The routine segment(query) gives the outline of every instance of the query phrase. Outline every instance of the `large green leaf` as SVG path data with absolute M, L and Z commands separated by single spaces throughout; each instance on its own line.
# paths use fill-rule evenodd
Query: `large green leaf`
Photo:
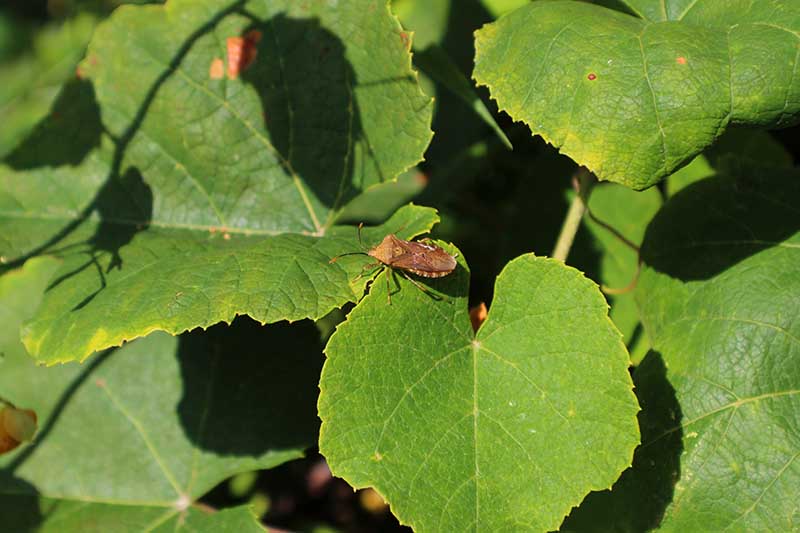
M 30 353 L 46 362 L 68 361 L 160 328 L 175 333 L 248 313 L 263 322 L 317 318 L 359 296 L 348 286 L 346 271 L 326 262 L 332 255 L 355 248 L 354 231 L 330 226 L 344 203 L 369 185 L 387 181 L 417 161 L 430 138 L 430 100 L 418 90 L 397 22 L 380 2 L 362 0 L 339 6 L 290 2 L 236 2 L 222 8 L 217 1 L 176 1 L 163 6 L 122 7 L 97 30 L 78 80 L 66 86 L 51 116 L 0 171 L 0 261 L 16 265 L 29 255 L 53 249 L 67 258 L 25 340 Z M 241 71 L 237 79 L 213 79 L 211 64 L 227 56 L 226 38 L 261 33 L 255 62 Z M 418 208 L 392 221 L 383 234 L 403 227 L 406 238 L 430 228 L 434 215 Z
M 607 316 L 607 306 L 596 286 L 575 270 L 553 260 L 526 255 L 512 261 L 498 278 L 490 315 L 476 335 L 472 331 L 466 307 L 468 272 L 462 259 L 455 274 L 427 284 L 446 298 L 435 298 L 402 279 L 388 306 L 384 274 L 376 279 L 368 296 L 357 306 L 330 339 L 320 387 L 319 414 L 323 421 L 319 446 L 334 472 L 357 487 L 374 486 L 390 503 L 395 514 L 418 531 L 545 531 L 556 528 L 567 512 L 591 490 L 610 486 L 629 462 L 639 436 L 635 418 L 638 408 L 627 369 L 628 358 L 618 332 Z
M 796 76 L 800 27 L 800 4 L 793 0 L 713 2 L 671 1 L 668 13 L 663 2 L 645 0 L 626 2 L 640 14 L 640 18 L 587 3 L 564 0 L 530 3 L 476 32 L 476 80 L 488 87 L 501 108 L 601 178 L 639 189 L 648 188 L 692 159 L 712 143 L 731 124 L 779 127 L 796 122 L 800 109 L 800 77 Z
M 661 528 L 666 531 L 796 531 L 800 496 L 800 426 L 796 415 L 800 410 L 800 246 L 800 176 L 796 170 L 743 168 L 733 175 L 722 175 L 693 183 L 677 193 L 650 224 L 641 253 L 645 267 L 637 291 L 637 300 L 654 349 L 662 356 L 680 407 L 671 426 L 650 441 L 655 443 L 676 433 L 682 435 L 683 451 L 675 493 Z
M 131 524 L 126 530 L 139 531 L 137 524 L 156 524 L 179 518 L 192 503 L 222 480 L 238 472 L 271 467 L 299 456 L 316 441 L 317 424 L 314 395 L 322 361 L 320 340 L 316 328 L 310 323 L 264 327 L 241 319 L 231 327 L 221 326 L 175 338 L 159 332 L 97 357 L 87 366 L 67 365 L 49 368 L 38 367 L 24 353 L 7 357 L 2 366 L 0 390 L 20 406 L 34 409 L 39 414 L 40 430 L 34 443 L 0 459 L 0 511 L 5 516 L 19 506 L 54 530 L 74 514 L 85 520 L 96 515 L 110 521 L 119 520 Z

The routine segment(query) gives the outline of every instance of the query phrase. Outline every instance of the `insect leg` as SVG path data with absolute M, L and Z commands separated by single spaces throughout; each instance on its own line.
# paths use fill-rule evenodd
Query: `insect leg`
M 388 304 L 391 305 L 391 289 L 390 284 L 389 277 L 394 275 L 394 270 L 390 268 L 386 267 L 388 271 L 384 270 L 386 280 L 387 288 L 387 292 Z
M 424 293 L 435 300 L 442 300 L 443 298 L 442 296 L 431 292 L 429 288 L 425 287 L 424 285 L 413 279 L 410 275 L 403 271 L 400 273 L 409 281 L 413 284 Z
M 363 266 L 359 275 L 352 280 L 354 282 L 365 276 L 369 270 L 381 265 L 383 263 L 378 262 L 374 263 L 371 263 Z

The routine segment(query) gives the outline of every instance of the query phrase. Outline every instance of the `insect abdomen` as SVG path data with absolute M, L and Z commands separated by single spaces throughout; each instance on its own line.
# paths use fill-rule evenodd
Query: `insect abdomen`
M 440 278 L 450 274 L 453 270 L 439 271 L 427 271 L 415 269 L 404 269 L 418 276 L 429 278 Z

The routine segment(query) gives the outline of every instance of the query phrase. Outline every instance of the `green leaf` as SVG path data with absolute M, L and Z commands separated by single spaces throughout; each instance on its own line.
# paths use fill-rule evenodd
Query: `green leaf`
M 642 8 L 640 18 L 586 3 L 565 0 L 530 3 L 476 32 L 475 80 L 488 87 L 502 110 L 529 125 L 531 129 L 598 176 L 637 189 L 648 188 L 681 167 L 705 149 L 732 123 L 776 128 L 796 122 L 800 106 L 800 79 L 794 75 L 797 65 L 797 35 L 800 31 L 800 5 L 792 0 L 768 2 L 736 2 L 738 8 L 726 2 L 672 2 L 666 17 L 656 1 L 628 2 Z
M 661 197 L 657 189 L 637 192 L 616 184 L 600 184 L 593 189 L 589 202 L 590 215 L 583 218 L 583 224 L 592 236 L 600 254 L 599 276 L 604 286 L 619 293 L 608 296 L 611 306 L 610 317 L 622 334 L 630 352 L 633 365 L 638 364 L 647 352 L 648 345 L 641 330 L 639 315 L 632 291 L 638 276 L 638 252 L 636 248 L 641 244 L 646 227 L 661 205 Z
M 12 494 L 23 500 L 30 520 L 37 518 L 56 531 L 62 521 L 77 524 L 88 516 L 131 523 L 130 530 L 141 531 L 140 524 L 182 524 L 189 506 L 221 481 L 239 472 L 269 468 L 303 455 L 303 450 L 316 443 L 317 425 L 314 394 L 322 362 L 320 341 L 315 327 L 309 321 L 291 326 L 284 324 L 263 328 L 248 320 L 240 320 L 231 327 L 221 326 L 175 338 L 159 332 L 97 357 L 88 366 L 68 365 L 49 368 L 36 367 L 30 358 L 21 354 L 5 359 L 0 376 L 0 390 L 18 405 L 37 411 L 41 427 L 34 443 L 0 459 L 0 510 L 18 506 Z
M 472 330 L 466 308 L 468 273 L 463 259 L 454 275 L 424 283 L 446 298 L 435 299 L 401 278 L 388 306 L 384 273 L 374 281 L 370 293 L 338 328 L 326 347 L 327 358 L 320 384 L 319 414 L 323 422 L 319 446 L 334 473 L 357 487 L 374 486 L 389 502 L 398 518 L 418 531 L 521 530 L 544 531 L 556 528 L 567 512 L 591 490 L 610 486 L 629 462 L 639 438 L 635 417 L 638 408 L 627 369 L 628 357 L 618 333 L 607 316 L 607 306 L 596 286 L 575 270 L 553 260 L 526 255 L 512 261 L 498 278 L 490 315 L 476 335 Z
M 26 344 L 32 355 L 47 363 L 74 360 L 159 329 L 175 333 L 248 314 L 262 322 L 320 317 L 360 295 L 347 283 L 356 273 L 327 263 L 332 255 L 357 249 L 354 229 L 330 226 L 344 204 L 365 188 L 387 181 L 419 160 L 430 137 L 430 100 L 418 90 L 399 25 L 385 7 L 363 0 L 339 6 L 290 2 L 237 2 L 221 8 L 215 1 L 178 1 L 162 6 L 122 7 L 97 30 L 80 71 L 84 78 L 65 87 L 54 112 L 0 172 L 0 261 L 17 266 L 25 257 L 52 250 L 66 257 L 64 266 L 49 289 L 42 310 L 26 332 Z M 237 79 L 212 79 L 212 63 L 227 56 L 226 38 L 261 33 L 254 63 L 242 69 Z M 413 207 L 390 222 L 383 234 L 400 229 L 407 238 L 430 228 L 435 218 L 432 211 Z
M 645 238 L 641 254 L 645 265 L 637 291 L 637 300 L 654 349 L 662 356 L 680 405 L 672 425 L 658 438 L 681 434 L 683 448 L 677 485 L 661 529 L 667 531 L 789 531 L 797 528 L 800 493 L 800 448 L 797 437 L 800 428 L 796 414 L 800 409 L 800 292 L 800 236 L 797 207 L 800 203 L 800 177 L 796 169 L 750 168 L 693 183 L 677 193 L 653 220 Z

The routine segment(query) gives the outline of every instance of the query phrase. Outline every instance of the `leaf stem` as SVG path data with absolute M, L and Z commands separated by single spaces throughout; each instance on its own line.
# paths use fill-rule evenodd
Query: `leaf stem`
M 568 256 L 576 234 L 580 226 L 581 221 L 588 208 L 588 201 L 593 187 L 596 182 L 596 178 L 586 168 L 581 168 L 573 178 L 573 184 L 576 190 L 576 194 L 568 211 L 561 229 L 552 257 L 565 263 Z

